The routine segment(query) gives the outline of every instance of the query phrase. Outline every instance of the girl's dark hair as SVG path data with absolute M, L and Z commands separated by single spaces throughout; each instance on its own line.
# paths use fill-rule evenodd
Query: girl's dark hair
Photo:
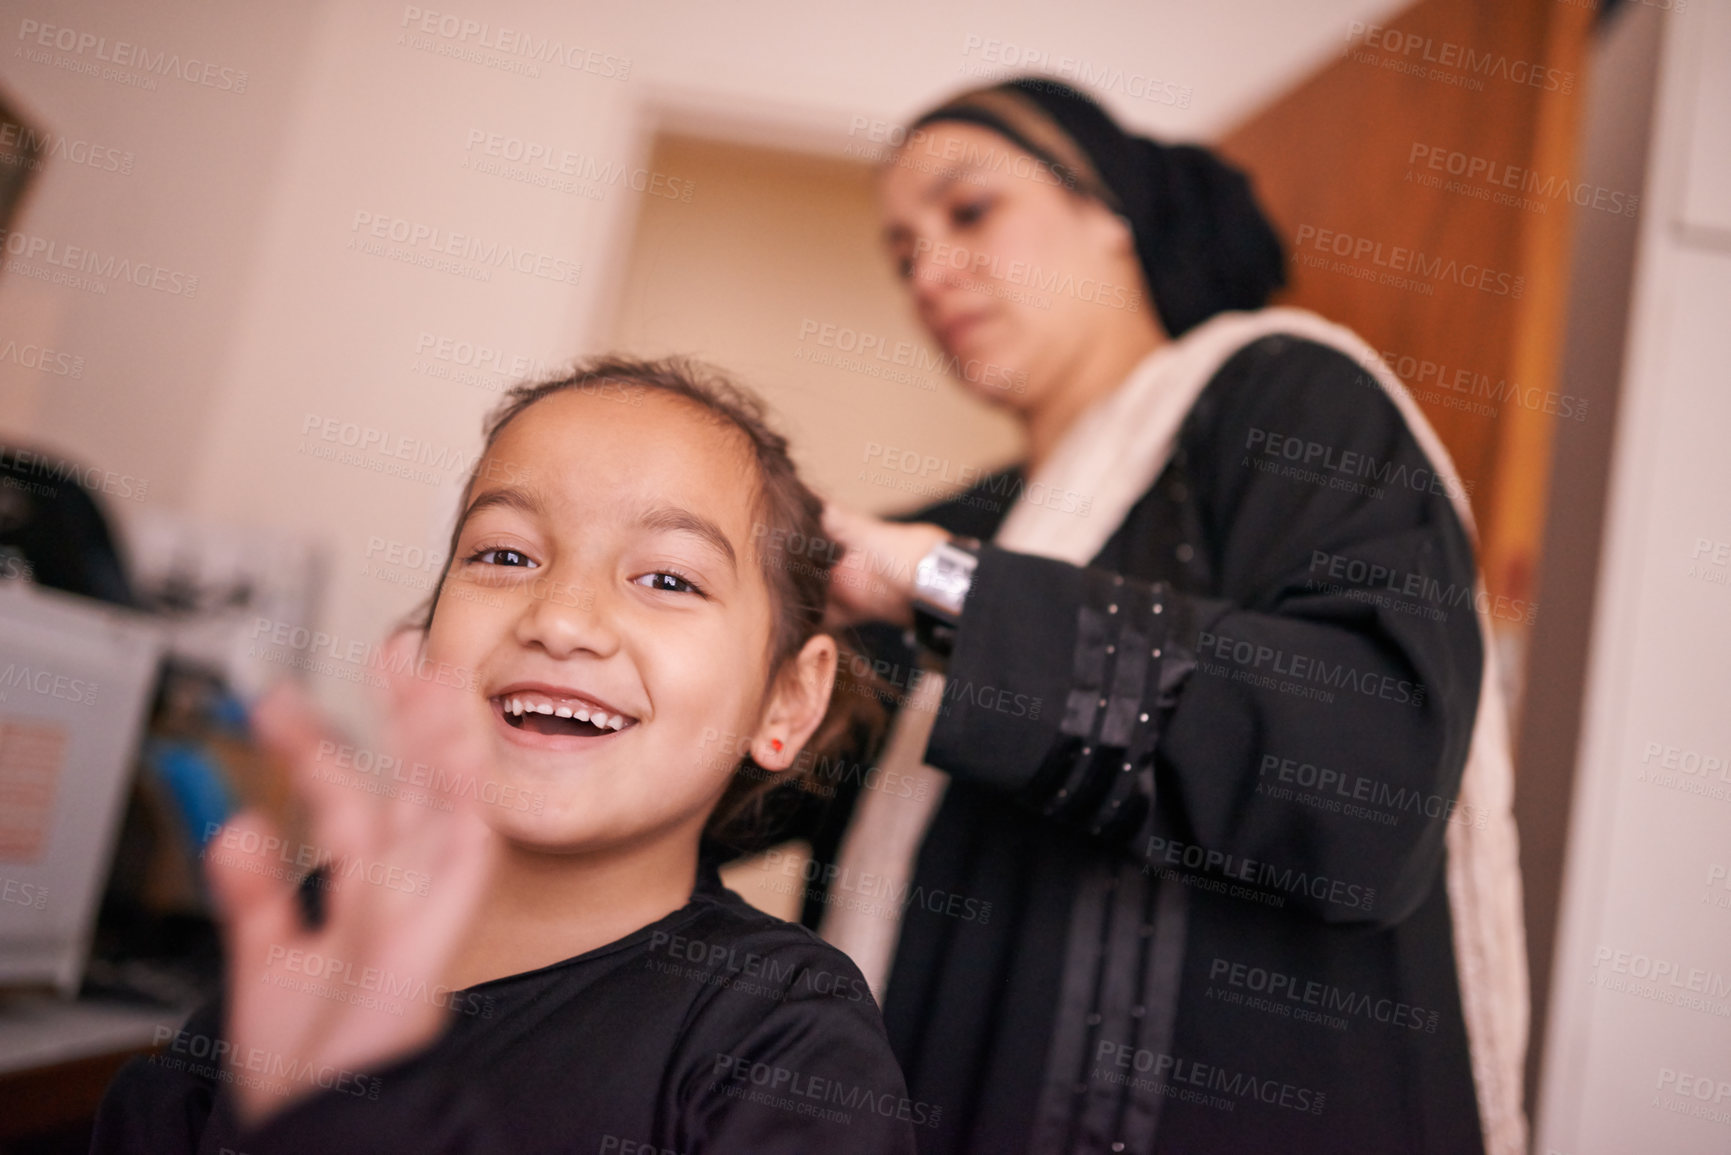
M 485 460 L 505 427 L 539 400 L 567 391 L 591 392 L 627 404 L 638 403 L 651 391 L 685 400 L 744 438 L 755 466 L 753 547 L 770 592 L 773 615 L 766 696 L 785 666 L 822 627 L 832 569 L 844 550 L 822 534 L 822 501 L 801 480 L 789 454 L 787 440 L 769 426 L 764 402 L 715 367 L 691 358 L 646 360 L 604 355 L 581 361 L 562 377 L 514 386 L 484 423 L 484 448 L 464 489 L 465 506 Z M 745 750 L 717 749 L 712 764 L 730 774 L 730 782 L 706 826 L 705 839 L 723 853 L 747 853 L 773 844 L 783 819 L 825 791 L 815 771 L 842 757 L 844 751 L 869 748 L 881 735 L 886 716 L 880 698 L 886 691 L 865 662 L 838 641 L 839 657 L 834 686 L 826 714 L 788 771 L 771 772 L 756 765 Z M 443 569 L 419 627 L 430 629 L 461 531 L 460 518 L 452 533 Z

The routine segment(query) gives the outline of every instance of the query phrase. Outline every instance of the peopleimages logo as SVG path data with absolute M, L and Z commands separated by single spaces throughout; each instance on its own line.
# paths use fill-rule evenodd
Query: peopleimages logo
M 0 347 L 0 361 L 13 363 L 23 368 L 59 376 L 78 378 L 83 376 L 85 361 L 84 357 L 30 343 L 21 343 L 8 339 Z
M 1344 484 L 1330 487 L 1351 489 L 1365 479 L 1364 488 L 1379 496 L 1386 488 L 1399 487 L 1465 499 L 1472 495 L 1473 483 L 1450 477 L 1425 466 L 1409 467 L 1406 462 L 1377 457 L 1372 453 L 1338 447 L 1283 432 L 1252 426 L 1247 431 L 1244 464 L 1257 465 L 1257 458 L 1271 458 L 1292 463 L 1305 474 L 1300 480 L 1329 480 L 1328 473 Z
M 1339 689 L 1417 707 L 1424 705 L 1427 694 L 1423 684 L 1372 671 L 1360 671 L 1344 663 L 1331 664 L 1325 659 L 1203 631 L 1198 633 L 1197 656 L 1232 663 L 1248 671 L 1269 673 L 1301 683 L 1310 682 L 1331 689 Z
M 1347 589 L 1377 590 L 1428 603 L 1439 609 L 1469 607 L 1480 614 L 1501 620 L 1531 624 L 1536 622 L 1537 604 L 1499 594 L 1494 596 L 1474 583 L 1443 582 L 1428 574 L 1388 566 L 1343 554 L 1313 549 L 1309 573 L 1313 579 L 1320 575 L 1344 584 Z M 1320 582 L 1313 580 L 1306 582 L 1306 588 L 1319 588 Z M 1443 620 L 1439 615 L 1431 620 Z
M 1373 372 L 1378 362 L 1393 372 L 1417 400 L 1481 416 L 1495 417 L 1501 405 L 1511 403 L 1527 410 L 1584 422 L 1589 405 L 1589 398 L 1526 385 L 1475 369 L 1451 365 L 1425 357 L 1385 349 L 1360 361 L 1367 373 L 1357 378 L 1360 384 L 1380 389 Z
M 191 84 L 244 94 L 248 81 L 247 71 L 164 50 L 153 52 L 145 46 L 121 40 L 114 40 L 75 28 L 42 23 L 31 19 L 22 19 L 17 39 L 32 47 L 51 49 L 155 76 L 179 79 Z M 89 65 L 73 71 L 85 71 L 96 66 Z
M 1307 895 L 1312 898 L 1368 912 L 1373 908 L 1376 889 L 1313 873 L 1202 846 L 1167 839 L 1160 836 L 1149 836 L 1146 849 L 1147 869 L 1169 866 L 1221 877 L 1295 895 Z
M 65 134 L 31 128 L 12 122 L 0 124 L 0 147 L 17 151 L 0 154 L 0 163 L 34 170 L 40 168 L 44 160 L 55 160 L 128 176 L 132 171 L 135 159 L 132 152 L 78 138 L 68 138 Z
M 309 1061 L 294 1059 L 257 1047 L 237 1047 L 230 1041 L 158 1024 L 154 1029 L 153 1045 L 156 1050 L 149 1061 L 173 1071 L 185 1071 L 201 1077 L 215 1078 L 220 1082 L 262 1085 L 256 1075 L 275 1081 L 286 1081 L 377 1101 L 381 1085 L 380 1079 L 326 1064 L 316 1067 Z M 223 1153 L 234 1150 L 224 1146 Z
M 520 167 L 523 172 L 537 171 L 548 177 L 569 177 L 581 185 L 624 187 L 650 196 L 689 203 L 694 195 L 695 183 L 640 166 L 632 167 L 615 160 L 606 160 L 549 143 L 473 128 L 467 132 L 465 165 L 485 174 L 527 179 L 529 183 L 542 183 L 514 173 L 501 162 Z
M 45 910 L 48 900 L 48 891 L 40 885 L 11 878 L 0 879 L 0 901 L 26 906 L 38 910 Z
M 1426 794 L 1405 786 L 1396 787 L 1383 781 L 1273 754 L 1263 754 L 1255 793 L 1277 799 L 1295 801 L 1316 809 L 1365 819 L 1389 826 L 1399 825 L 1401 811 L 1483 829 L 1488 823 L 1488 810 L 1460 803 L 1454 796 Z
M 1210 962 L 1209 979 L 1252 994 L 1316 1008 L 1325 1013 L 1359 1017 L 1388 1026 L 1436 1034 L 1441 1013 L 1388 997 L 1378 997 L 1325 982 L 1216 956 Z
M 1371 265 L 1398 274 L 1411 274 L 1434 281 L 1446 281 L 1494 295 L 1520 299 L 1524 292 L 1524 276 L 1499 271 L 1480 264 L 1426 254 L 1422 251 L 1303 223 L 1294 236 L 1294 249 L 1314 248 L 1318 253 L 1359 261 L 1368 260 Z
M 0 471 L 19 476 L 7 476 L 0 480 L 0 485 L 9 488 L 27 488 L 43 497 L 54 497 L 57 486 L 71 484 L 108 496 L 129 500 L 144 500 L 149 490 L 149 480 L 94 467 L 88 467 L 26 449 L 0 447 Z
M 1177 1089 L 1176 1084 L 1222 1094 L 1208 1097 L 1222 1102 L 1203 1102 L 1208 1106 L 1234 1107 L 1237 1101 L 1249 1099 L 1303 1113 L 1322 1115 L 1326 1102 L 1326 1092 L 1221 1066 L 1101 1038 L 1094 1054 L 1093 1077 L 1120 1085 L 1135 1085 L 1142 1089 Z
M 876 1091 L 870 1088 L 751 1059 L 747 1057 L 716 1052 L 713 1074 L 717 1079 L 716 1087 L 730 1089 L 729 1084 L 743 1090 L 746 1085 L 791 1099 L 790 1107 L 797 1110 L 804 1105 L 800 1100 L 823 1104 L 845 1111 L 869 1111 L 886 1118 L 895 1118 L 920 1126 L 936 1127 L 939 1123 L 942 1111 L 940 1106 Z
M 913 245 L 913 255 L 923 277 L 941 277 L 943 268 L 958 271 L 973 277 L 1029 290 L 1035 295 L 1028 302 L 1040 308 L 1049 307 L 1050 301 L 1040 295 L 1063 296 L 1120 309 L 1136 309 L 1142 301 L 1140 289 L 1056 269 L 1050 269 L 1019 259 L 1003 260 L 999 254 L 920 237 Z M 1015 299 L 1025 299 L 1013 294 L 1000 294 Z
M 450 48 L 490 50 L 521 65 L 552 64 L 569 70 L 622 81 L 628 79 L 632 63 L 630 58 L 591 49 L 550 36 L 538 36 L 528 31 L 411 5 L 406 7 L 399 27 L 423 38 L 439 38 L 426 44 L 410 42 L 409 46 L 423 49 L 441 41 Z
M 1389 55 L 1382 59 L 1374 52 L 1364 53 L 1363 63 L 1378 63 L 1391 70 L 1428 79 L 1439 80 L 1482 92 L 1485 79 L 1495 79 L 1568 95 L 1574 91 L 1575 73 L 1454 42 L 1353 20 L 1347 27 L 1348 52 L 1373 48 Z
M 1576 206 L 1631 217 L 1636 215 L 1640 196 L 1555 176 L 1543 177 L 1535 170 L 1420 142 L 1413 142 L 1409 151 L 1407 180 L 1507 205 L 1544 212 L 1546 205 L 1502 190 L 1568 202 Z M 1441 184 L 1439 176 L 1428 181 L 1426 172 L 1414 177 L 1414 167 L 1462 179 Z
M 326 443 L 334 450 L 336 446 L 352 450 L 357 456 L 356 464 L 365 464 L 370 460 L 428 467 L 436 480 L 468 473 L 482 455 L 480 450 L 464 450 L 445 444 L 330 416 L 307 413 L 303 416 L 301 431 L 303 437 Z M 332 452 L 322 452 L 313 440 L 304 440 L 299 453 L 316 457 L 330 457 Z M 383 468 L 372 466 L 376 472 L 387 472 Z
M 864 366 L 870 359 L 921 372 L 941 373 L 985 386 L 1017 393 L 1026 392 L 1027 372 L 989 361 L 941 353 L 906 339 L 892 340 L 886 336 L 860 331 L 845 325 L 818 321 L 808 317 L 802 319 L 797 339 L 803 344 L 810 342 L 823 349 L 852 355 Z M 835 363 L 844 368 L 853 368 L 846 358 L 823 359 L 819 353 L 796 350 L 795 358 L 821 363 Z
M 9 270 L 18 261 L 45 265 L 100 279 L 82 287 L 89 287 L 106 294 L 106 282 L 126 282 L 138 287 L 190 298 L 196 297 L 199 284 L 198 276 L 170 269 L 160 265 L 102 253 L 87 247 L 68 244 L 53 238 L 14 230 L 0 233 L 0 247 L 8 258 L 4 264 Z M 29 275 L 25 267 L 18 270 Z
M 508 268 L 519 273 L 568 284 L 578 283 L 583 265 L 551 253 L 534 251 L 408 219 L 356 210 L 351 225 L 351 249 L 429 267 L 440 267 L 439 257 L 447 257 L 464 264 L 473 280 L 489 280 L 491 268 Z M 392 249 L 373 243 L 373 239 L 392 242 L 401 248 Z
M 5 701 L 10 690 L 21 689 L 39 695 L 82 705 L 95 705 L 98 688 L 96 683 L 15 662 L 8 662 L 4 668 L 0 668 L 0 702 Z
M 223 851 L 232 851 L 250 858 L 255 866 L 285 866 L 284 874 L 313 870 L 323 871 L 327 883 L 334 889 L 340 882 L 355 880 L 401 892 L 425 896 L 430 893 L 431 875 L 409 870 L 378 860 L 368 860 L 354 855 L 341 855 L 330 849 L 306 843 L 292 843 L 283 837 L 263 835 L 253 830 L 239 829 L 219 823 L 207 822 L 204 829 L 204 853 L 208 855 Z
M 485 370 L 514 382 L 533 376 L 547 376 L 553 373 L 552 365 L 543 359 L 519 352 L 513 353 L 499 347 L 473 341 L 448 337 L 421 330 L 414 344 L 417 356 L 445 363 L 457 369 Z M 452 374 L 428 371 L 427 376 L 447 376 Z M 495 385 L 495 390 L 503 387 Z

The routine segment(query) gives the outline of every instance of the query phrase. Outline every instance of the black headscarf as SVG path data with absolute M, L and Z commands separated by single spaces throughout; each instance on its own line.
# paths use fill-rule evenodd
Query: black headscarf
M 984 107 L 969 100 L 978 93 L 964 94 L 920 117 L 914 127 L 945 120 L 971 123 L 993 130 L 1045 164 L 1068 186 L 1096 193 L 1129 221 L 1157 314 L 1168 334 L 1175 337 L 1222 311 L 1260 308 L 1285 282 L 1284 256 L 1276 233 L 1257 203 L 1247 176 L 1204 147 L 1164 144 L 1125 132 L 1100 106 L 1072 87 L 1043 77 L 1023 77 L 983 91 L 1010 93 L 1036 106 L 1092 164 L 1103 189 L 1073 171 L 1053 150 L 1041 147 L 988 100 Z

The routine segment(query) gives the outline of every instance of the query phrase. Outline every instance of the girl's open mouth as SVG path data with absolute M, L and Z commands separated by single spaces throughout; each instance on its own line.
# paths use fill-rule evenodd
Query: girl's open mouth
M 491 702 L 508 727 L 521 732 L 557 737 L 607 737 L 637 724 L 636 718 L 577 697 L 529 691 L 511 691 L 494 697 Z

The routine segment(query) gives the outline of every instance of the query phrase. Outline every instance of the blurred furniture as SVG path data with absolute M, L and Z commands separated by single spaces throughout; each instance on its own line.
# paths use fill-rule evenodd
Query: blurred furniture
M 112 1075 L 132 1056 L 149 1053 L 186 1018 L 187 1009 L 148 1009 L 123 1003 L 79 1000 L 70 1002 L 41 995 L 17 994 L 0 998 L 0 1154 L 88 1150 L 88 1128 Z
M 5 231 L 21 205 L 26 189 L 41 164 L 42 140 L 40 132 L 30 125 L 4 94 L 0 94 L 0 127 L 15 126 L 12 132 L 0 132 L 0 233 Z
M 47 983 L 69 996 L 78 990 L 158 663 L 160 640 L 154 624 L 134 613 L 19 582 L 0 583 L 0 898 L 0 985 Z

